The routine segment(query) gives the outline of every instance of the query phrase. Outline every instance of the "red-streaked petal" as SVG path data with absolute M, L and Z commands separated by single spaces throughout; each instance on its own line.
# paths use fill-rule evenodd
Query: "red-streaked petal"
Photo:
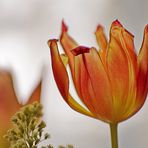
M 104 28 L 100 25 L 99 26 L 98 24 L 97 29 L 95 33 L 97 42 L 100 48 L 100 49 L 105 50 L 107 49 L 107 43 L 108 45 L 107 39 L 104 32 Z
M 77 92 L 79 95 L 79 96 L 84 104 L 85 104 L 90 111 L 96 115 L 96 111 L 93 105 L 91 97 L 93 96 L 90 96 L 90 92 L 91 90 L 93 94 L 92 86 L 91 88 L 91 83 L 87 82 L 89 81 L 89 77 L 84 64 L 82 55 L 81 54 L 75 57 L 74 73 L 75 71 L 74 75 L 75 74 L 74 76 L 75 80 L 75 85 Z M 89 84 L 90 85 L 90 89 L 88 90 L 89 89 L 82 90 L 82 83 L 86 85 L 85 86 L 87 89 Z M 96 100 L 93 97 L 94 101 Z M 83 73 L 83 78 L 82 76 Z M 85 76 L 84 74 L 85 72 Z
M 82 46 L 79 46 L 77 47 L 72 50 L 72 54 L 75 56 L 74 59 L 74 84 L 77 92 L 80 98 L 82 98 L 81 85 L 81 83 L 80 85 L 82 78 L 81 80 L 80 74 L 81 76 L 80 72 L 85 70 L 85 68 L 83 63 L 82 54 L 87 53 L 89 53 L 90 49 L 90 48 Z M 89 107 L 89 109 L 91 108 L 91 112 L 92 111 L 92 107 L 91 107 Z M 88 104 L 86 105 L 88 106 Z
M 133 114 L 129 115 L 131 116 L 137 112 L 143 105 L 146 99 L 146 98 L 148 91 L 148 24 L 145 28 L 144 32 L 144 36 L 142 46 L 139 53 L 138 58 L 138 66 L 137 83 L 137 88 L 136 101 L 134 105 L 134 109 Z
M 117 19 L 112 25 L 110 33 L 110 41 L 108 49 L 107 60 L 108 71 L 112 87 L 113 95 L 113 99 L 115 111 L 115 116 L 116 116 L 120 119 L 115 119 L 118 120 L 123 120 L 119 118 L 128 118 L 127 113 L 128 115 L 132 113 L 135 101 L 136 92 L 136 88 L 137 68 L 137 58 L 135 53 L 134 52 L 134 48 L 133 35 L 131 35 L 128 31 L 124 29 L 120 22 Z
M 75 87 L 77 91 L 80 98 L 81 96 L 79 91 L 80 90 L 76 88 L 80 87 L 78 86 L 77 85 L 74 74 L 74 56 L 72 52 L 72 48 L 73 49 L 79 45 L 74 40 L 68 33 L 68 28 L 64 22 L 63 20 L 62 22 L 62 31 L 60 39 L 60 42 L 65 52 L 68 57 L 68 60 L 72 76 L 74 83 L 76 87 Z
M 50 40 L 48 43 L 49 46 L 51 50 L 49 51 L 51 51 L 52 65 L 54 77 L 60 92 L 64 99 L 67 99 L 68 97 L 69 84 L 68 77 L 65 67 L 61 59 L 58 51 L 57 42 L 56 40 Z M 68 100 L 64 100 L 67 102 L 68 102 Z
M 138 65 L 139 67 L 138 78 L 137 82 L 138 80 L 137 89 L 137 99 L 140 104 L 143 104 L 146 98 L 148 91 L 148 24 L 145 28 L 144 33 L 144 37 L 141 49 L 140 50 L 138 57 Z
M 91 48 L 90 53 L 86 54 L 84 54 L 84 63 L 89 76 L 91 85 L 92 85 L 92 90 L 93 88 L 96 103 L 94 105 L 97 110 L 98 117 L 100 116 L 106 120 L 108 121 L 112 121 L 113 120 L 112 115 L 112 98 L 112 94 L 110 86 L 110 83 L 107 74 L 103 65 L 101 61 L 101 59 L 99 55 L 98 54 L 97 50 L 95 48 Z M 82 84 L 82 90 L 85 89 L 85 85 Z
M 99 53 L 103 64 L 106 66 L 106 58 L 107 48 L 108 42 L 106 36 L 104 32 L 104 28 L 100 25 L 98 25 L 95 33 L 97 42 L 99 46 Z
M 112 100 L 111 95 L 112 97 L 110 90 L 110 86 L 107 75 L 103 66 L 100 58 L 97 51 L 93 48 L 89 49 L 89 53 L 84 52 L 84 54 L 81 49 L 82 48 L 81 46 L 73 50 L 76 51 L 81 50 L 82 53 L 81 55 L 75 56 L 75 77 L 76 83 L 81 94 L 81 98 L 84 103 L 90 111 L 94 113 L 97 118 L 102 120 L 106 122 L 110 122 L 112 119 L 112 111 L 111 113 L 112 107 Z
M 127 98 L 125 107 L 123 116 L 126 118 L 132 114 L 133 114 L 134 111 L 136 107 L 135 104 L 136 101 L 135 101 L 137 90 L 136 92 L 137 88 L 137 81 L 136 81 L 137 79 L 138 71 L 137 56 L 135 51 L 134 42 L 134 35 L 132 34 L 127 30 L 123 28 L 122 31 L 122 37 L 123 41 L 124 45 L 123 43 L 123 48 L 125 52 L 128 62 L 129 70 L 129 91 L 128 96 Z
M 63 63 L 59 53 L 57 45 L 57 41 L 55 40 L 50 40 L 48 43 L 48 44 L 50 48 L 51 54 L 52 66 L 54 77 L 60 92 L 65 101 L 67 102 L 69 106 L 78 112 L 79 112 L 88 116 L 94 117 L 92 116 L 94 115 L 85 109 L 73 99 L 69 92 L 69 81 L 67 72 L 64 64 Z
M 78 44 L 74 40 L 68 33 L 68 28 L 64 22 L 63 20 L 62 22 L 62 31 L 60 39 L 60 42 L 67 56 L 68 56 L 70 68 L 72 73 L 72 76 L 74 76 L 74 56 L 71 52 L 72 49 L 78 46 Z

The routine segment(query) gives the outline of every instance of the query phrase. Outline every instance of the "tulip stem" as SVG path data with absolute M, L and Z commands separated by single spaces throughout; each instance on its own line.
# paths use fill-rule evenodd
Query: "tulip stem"
M 118 125 L 116 124 L 110 124 L 111 140 L 112 146 L 112 148 L 118 148 L 118 133 L 117 128 L 118 130 Z

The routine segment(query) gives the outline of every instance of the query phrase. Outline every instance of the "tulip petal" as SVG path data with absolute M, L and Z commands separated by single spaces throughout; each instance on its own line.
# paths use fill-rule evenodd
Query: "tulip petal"
M 81 90 L 77 88 L 79 88 L 78 84 L 75 79 L 74 72 L 74 56 L 71 51 L 73 51 L 71 50 L 75 48 L 79 45 L 74 40 L 68 33 L 68 28 L 64 22 L 63 20 L 62 22 L 62 31 L 60 39 L 60 42 L 65 52 L 68 57 L 69 67 L 70 65 L 71 72 L 75 87 L 77 91 L 79 97 L 81 97 L 80 91 L 78 90 Z
M 107 40 L 107 39 L 104 32 L 104 28 L 100 25 L 99 26 L 98 24 L 97 29 L 95 33 L 97 42 L 100 48 L 100 49 L 105 50 L 107 49 L 107 43 L 108 45 Z
M 89 81 L 89 77 L 84 64 L 82 55 L 84 51 L 83 49 L 86 47 L 84 47 L 80 46 L 72 50 L 72 53 L 78 56 L 75 56 L 74 61 L 75 61 L 74 64 L 74 77 L 76 86 L 76 90 L 79 91 L 79 96 L 84 103 L 87 107 L 92 113 L 96 114 L 96 113 L 95 109 L 91 100 L 90 92 L 91 90 L 93 94 L 93 92 L 91 85 L 90 88 L 88 92 L 86 89 L 85 94 L 83 91 L 81 86 L 82 84 L 81 85 L 82 81 L 84 85 L 85 82 L 85 86 L 87 86 L 92 84 L 87 81 Z M 89 52 L 89 48 L 86 48 L 85 51 L 88 50 Z M 80 53 L 81 53 L 82 52 L 82 54 L 77 54 Z M 81 49 L 82 47 L 82 50 Z
M 1 69 L 0 74 L 0 143 L 1 147 L 6 148 L 10 147 L 8 145 L 8 144 L 7 140 L 3 138 L 4 134 L 6 134 L 6 132 L 10 126 L 10 119 L 14 112 L 14 111 L 18 109 L 20 105 L 19 104 L 17 100 L 17 97 L 16 97 L 13 85 L 13 83 L 11 75 L 8 71 L 2 71 Z
M 127 58 L 129 69 L 129 89 L 127 98 L 125 104 L 123 118 L 130 116 L 133 114 L 134 114 L 134 109 L 138 108 L 136 106 L 136 101 L 135 97 L 136 99 L 137 87 L 137 81 L 136 81 L 137 79 L 138 71 L 137 56 L 135 51 L 134 42 L 134 36 L 127 30 L 123 28 L 122 31 L 123 47 L 125 48 L 123 48 L 125 52 Z
M 64 22 L 63 20 L 62 22 L 62 31 L 60 39 L 60 42 L 67 56 L 68 56 L 70 68 L 72 73 L 72 76 L 74 76 L 74 57 L 72 53 L 71 52 L 72 49 L 78 46 L 78 45 L 71 36 L 68 36 L 70 35 L 66 32 L 68 32 L 68 28 Z
M 17 97 L 14 90 L 12 78 L 10 73 L 6 71 L 0 71 L 0 119 L 1 117 L 0 121 L 3 121 L 5 126 L 7 126 L 6 124 L 9 119 L 13 114 L 15 110 L 17 110 L 20 106 L 17 100 Z
M 64 64 L 60 56 L 57 45 L 57 40 L 50 40 L 49 39 L 48 44 L 50 48 L 51 54 L 52 65 L 54 77 L 60 92 L 62 96 L 67 103 L 70 107 L 78 112 L 79 112 L 88 116 L 93 117 L 93 114 L 92 113 L 88 111 L 84 108 L 78 103 L 73 99 L 69 92 L 69 81 L 67 72 Z
M 41 90 L 42 82 L 39 82 L 39 83 L 36 88 L 35 88 L 33 92 L 29 98 L 28 102 L 26 103 L 29 104 L 30 104 L 36 101 L 40 102 L 41 92 Z
M 106 64 L 106 60 L 107 46 L 108 44 L 107 39 L 104 32 L 104 28 L 100 25 L 99 26 L 98 24 L 97 29 L 95 33 L 97 42 L 100 48 L 99 49 L 99 53 L 102 61 L 105 66 Z
M 127 113 L 128 115 L 132 113 L 135 102 L 136 90 L 137 69 L 137 58 L 134 49 L 133 35 L 123 28 L 123 27 L 117 19 L 112 25 L 110 33 L 110 39 L 107 56 L 107 61 L 108 71 L 111 83 L 113 95 L 113 99 L 115 111 L 115 116 L 121 119 L 115 119 L 118 120 L 122 120 L 127 117 Z M 121 106 L 125 106 L 123 107 L 121 109 Z M 118 115 L 121 114 L 122 116 Z
M 10 72 L 1 70 L 0 73 L 0 143 L 1 147 L 6 148 L 10 147 L 9 146 L 9 144 L 6 139 L 3 138 L 3 137 L 6 133 L 8 129 L 10 129 L 12 125 L 11 124 L 11 119 L 12 115 L 13 115 L 24 105 L 19 104 L 17 97 L 15 93 L 12 77 L 10 73 Z M 40 97 L 40 84 L 35 91 L 31 96 L 28 102 L 28 104 L 33 102 L 34 101 L 39 101 Z
M 138 103 L 136 104 L 143 104 L 146 98 L 148 91 L 148 24 L 145 28 L 144 33 L 144 37 L 141 49 L 140 50 L 138 57 L 138 64 L 139 68 L 138 77 L 137 92 L 137 99 Z
M 75 78 L 78 84 L 81 94 L 81 98 L 84 103 L 87 107 L 97 118 L 102 120 L 106 122 L 110 122 L 110 120 L 112 117 L 112 100 L 111 96 L 109 80 L 105 70 L 98 53 L 96 49 L 94 48 L 89 49 L 89 53 L 87 52 L 88 48 L 87 47 L 85 51 L 84 49 L 85 47 L 80 46 L 73 50 L 73 52 L 75 52 L 82 53 L 76 56 L 75 57 Z M 79 52 L 78 51 L 79 50 L 80 50 Z

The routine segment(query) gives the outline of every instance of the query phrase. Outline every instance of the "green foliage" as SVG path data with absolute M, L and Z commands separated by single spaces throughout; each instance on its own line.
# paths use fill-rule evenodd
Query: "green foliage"
M 13 128 L 9 130 L 8 131 L 6 136 L 5 136 L 10 143 L 10 148 L 37 148 L 37 145 L 50 137 L 48 133 L 43 134 L 43 130 L 46 126 L 45 122 L 41 120 L 42 114 L 42 105 L 39 103 L 35 102 L 35 103 L 27 105 L 27 106 L 21 108 L 20 111 L 15 114 L 12 118 Z M 49 147 L 47 148 L 52 148 L 50 147 Z
M 41 118 L 43 114 L 42 112 L 42 108 L 43 108 L 41 104 L 37 102 L 32 103 L 34 104 L 30 104 L 23 107 L 12 117 L 13 128 L 7 131 L 7 133 L 5 136 L 5 137 L 10 143 L 10 148 L 37 148 L 40 143 L 50 138 L 50 134 L 46 133 L 43 132 L 46 125 L 45 123 Z M 53 146 L 52 145 L 49 145 L 45 146 L 40 147 L 42 148 L 53 148 Z M 73 146 L 72 145 L 68 145 L 67 148 L 73 148 Z M 61 148 L 65 148 L 67 147 L 61 146 L 58 147 Z

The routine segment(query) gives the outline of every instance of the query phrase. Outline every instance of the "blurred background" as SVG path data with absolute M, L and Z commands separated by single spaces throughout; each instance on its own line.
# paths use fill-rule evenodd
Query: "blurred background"
M 105 26 L 107 36 L 108 36 L 111 23 L 116 19 L 119 19 L 126 28 L 135 35 L 135 47 L 137 52 L 138 52 L 142 42 L 144 26 L 148 23 L 148 0 L 77 0 L 12 0 L 14 1 L 6 0 L 0 0 L 0 68 L 11 69 L 13 73 L 15 88 L 17 95 L 20 99 L 19 102 L 25 102 L 32 91 L 33 88 L 43 75 L 43 83 L 42 96 L 41 101 L 44 106 L 44 118 L 47 124 L 47 130 L 52 135 L 48 142 L 52 144 L 56 147 L 60 144 L 66 145 L 67 144 L 73 144 L 77 148 L 110 148 L 110 134 L 108 125 L 102 122 L 82 115 L 69 108 L 60 95 L 55 84 L 52 73 L 49 49 L 47 45 L 47 40 L 53 38 L 59 38 L 61 26 L 61 21 L 63 18 L 69 27 L 69 33 L 81 44 L 87 46 L 96 46 L 94 32 L 98 23 L 99 23 Z M 146 101 L 144 107 L 133 117 L 119 125 L 119 144 L 120 148 L 146 148 L 148 145 L 148 101 Z

